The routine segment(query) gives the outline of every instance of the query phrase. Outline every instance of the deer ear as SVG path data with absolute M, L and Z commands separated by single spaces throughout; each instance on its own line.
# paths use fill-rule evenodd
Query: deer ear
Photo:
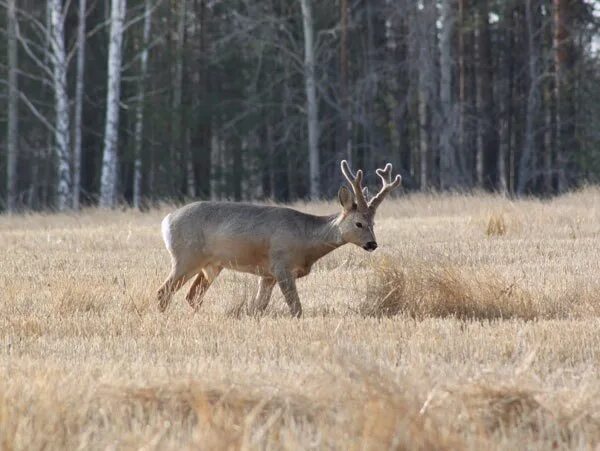
M 340 203 L 344 209 L 344 210 L 349 211 L 353 209 L 355 204 L 353 196 L 349 189 L 345 186 L 341 186 L 338 192 L 338 196 Z

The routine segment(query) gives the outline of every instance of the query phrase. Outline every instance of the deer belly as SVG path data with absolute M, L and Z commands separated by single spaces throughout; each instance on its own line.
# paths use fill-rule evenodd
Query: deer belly
M 270 262 L 268 246 L 260 243 L 250 243 L 246 240 L 222 239 L 215 242 L 211 247 L 211 260 L 223 267 L 237 271 L 261 275 L 269 274 Z

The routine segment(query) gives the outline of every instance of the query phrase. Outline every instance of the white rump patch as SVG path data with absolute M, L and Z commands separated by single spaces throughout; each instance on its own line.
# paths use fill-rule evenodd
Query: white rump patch
M 169 252 L 173 253 L 172 238 L 170 224 L 170 213 L 161 221 L 161 231 L 164 243 Z

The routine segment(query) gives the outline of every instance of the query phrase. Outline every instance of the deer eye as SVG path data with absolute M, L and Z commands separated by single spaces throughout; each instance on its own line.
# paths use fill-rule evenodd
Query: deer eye
M 357 226 L 355 227 L 362 228 L 363 228 L 363 224 L 359 222 L 358 221 L 355 225 Z

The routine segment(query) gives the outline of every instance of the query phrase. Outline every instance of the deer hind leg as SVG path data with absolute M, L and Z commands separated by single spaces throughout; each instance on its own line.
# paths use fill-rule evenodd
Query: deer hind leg
M 199 309 L 202 304 L 204 295 L 212 283 L 223 269 L 220 267 L 209 266 L 202 269 L 198 274 L 186 295 L 186 299 L 190 306 L 196 310 Z
M 175 264 L 169 276 L 157 291 L 158 307 L 160 312 L 164 312 L 167 308 L 172 298 L 174 293 L 184 285 L 194 273 L 181 271 Z
M 250 314 L 257 315 L 263 312 L 266 308 L 268 306 L 272 291 L 276 282 L 275 278 L 267 277 L 261 277 L 259 283 L 259 288 L 257 293 L 250 309 Z
M 299 319 L 302 315 L 302 308 L 296 287 L 295 278 L 291 273 L 287 271 L 276 274 L 276 279 L 287 303 L 290 309 L 291 316 Z

